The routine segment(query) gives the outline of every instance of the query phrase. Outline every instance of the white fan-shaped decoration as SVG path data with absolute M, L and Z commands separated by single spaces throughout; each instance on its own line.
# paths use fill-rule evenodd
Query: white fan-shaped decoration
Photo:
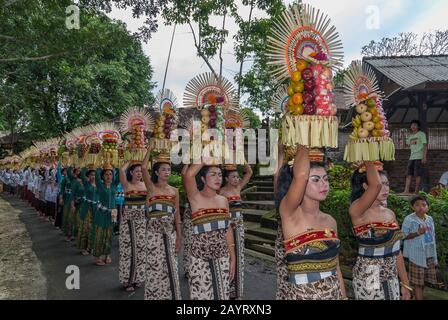
M 272 100 L 273 105 L 274 107 L 274 111 L 277 113 L 281 113 L 283 114 L 287 112 L 288 100 L 289 98 L 287 90 L 288 90 L 288 86 L 286 85 L 282 85 L 277 88 L 277 89 Z
M 135 107 L 131 107 L 126 110 L 120 117 L 120 130 L 123 132 L 128 132 L 135 124 L 140 125 L 144 127 L 145 131 L 152 131 L 154 126 L 154 120 L 150 114 L 145 110 L 141 108 Z
M 200 109 L 204 106 L 214 104 L 222 106 L 224 109 L 233 110 L 237 110 L 238 106 L 238 102 L 233 85 L 229 80 L 223 77 L 217 77 L 212 73 L 203 73 L 190 80 L 186 88 L 183 99 L 184 106 L 188 108 L 196 108 Z
M 350 66 L 344 75 L 344 86 L 346 105 L 353 106 L 365 100 L 372 95 L 376 95 L 382 100 L 383 95 L 379 88 L 379 87 L 375 73 L 372 68 L 368 65 L 358 60 L 352 62 Z
M 336 29 L 331 23 L 331 19 L 323 12 L 307 4 L 295 4 L 283 12 L 282 16 L 274 23 L 272 34 L 268 39 L 268 55 L 270 58 L 270 63 L 273 67 L 273 75 L 280 81 L 290 77 L 290 74 L 296 70 L 296 63 L 298 59 L 303 59 L 315 63 L 321 63 L 334 68 L 340 68 L 343 64 L 343 48 L 341 39 Z M 321 53 L 325 54 L 327 58 L 325 63 L 314 58 L 316 53 Z
M 227 111 L 225 115 L 224 114 L 225 122 L 225 127 L 228 128 L 242 128 L 242 129 L 250 127 L 250 120 L 249 111 L 244 109 L 243 109 L 236 112 L 234 111 Z
M 115 123 L 111 122 L 103 122 L 105 123 L 101 123 L 94 126 L 94 130 L 97 134 L 98 138 L 102 141 L 103 141 L 103 136 L 107 134 L 112 135 L 117 138 L 117 139 L 119 143 L 121 139 L 121 135 L 118 127 Z
M 169 89 L 163 89 L 165 90 L 160 90 L 156 96 L 155 101 L 153 105 L 153 109 L 161 113 L 163 113 L 164 109 L 164 107 L 169 107 L 173 109 L 173 110 L 177 110 L 178 106 L 178 102 L 176 97 L 173 92 Z

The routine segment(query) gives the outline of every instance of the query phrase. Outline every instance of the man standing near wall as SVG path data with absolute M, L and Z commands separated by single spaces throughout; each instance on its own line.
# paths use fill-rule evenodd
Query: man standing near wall
M 411 135 L 407 139 L 407 143 L 410 147 L 411 152 L 408 164 L 407 171 L 406 183 L 405 188 L 403 195 L 410 195 L 410 188 L 412 180 L 412 176 L 416 178 L 416 185 L 415 192 L 417 195 L 420 190 L 422 176 L 424 175 L 424 167 L 427 162 L 427 154 L 428 148 L 426 134 L 420 130 L 422 124 L 417 120 L 413 120 L 411 123 Z

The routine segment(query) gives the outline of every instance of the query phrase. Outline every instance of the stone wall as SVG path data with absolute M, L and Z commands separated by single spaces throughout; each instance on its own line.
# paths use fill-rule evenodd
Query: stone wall
M 385 168 L 388 172 L 391 188 L 393 190 L 397 192 L 401 192 L 404 190 L 405 182 L 405 177 L 407 173 L 407 165 L 410 153 L 410 150 L 396 150 L 395 158 L 397 159 L 394 162 L 386 163 Z M 428 177 L 422 183 L 427 185 L 430 188 L 436 185 L 444 172 L 448 171 L 448 150 L 428 150 L 428 162 L 426 166 Z M 415 185 L 414 186 L 415 181 L 413 178 L 413 184 L 410 191 L 414 191 Z

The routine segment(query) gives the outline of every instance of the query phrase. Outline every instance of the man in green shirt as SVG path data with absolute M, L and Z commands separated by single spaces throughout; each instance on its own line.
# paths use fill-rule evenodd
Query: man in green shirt
M 420 130 L 421 124 L 419 120 L 413 120 L 411 123 L 411 135 L 407 139 L 407 143 L 410 147 L 411 153 L 410 158 L 408 163 L 405 190 L 402 195 L 410 195 L 410 188 L 412 180 L 412 176 L 416 178 L 416 186 L 415 191 L 416 195 L 420 190 L 421 181 L 424 171 L 424 166 L 427 162 L 427 141 L 426 134 Z

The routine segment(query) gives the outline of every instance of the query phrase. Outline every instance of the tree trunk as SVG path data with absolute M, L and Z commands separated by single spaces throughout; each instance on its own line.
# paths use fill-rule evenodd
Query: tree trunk
M 222 30 L 222 37 L 220 45 L 219 60 L 220 58 L 220 67 L 219 76 L 221 79 L 222 75 L 223 59 L 222 54 L 222 49 L 224 41 L 224 35 L 225 25 L 227 10 L 224 13 L 223 19 Z
M 239 101 L 241 94 L 241 83 L 240 78 L 241 80 L 242 75 L 244 60 L 244 56 L 243 56 L 240 62 L 240 64 L 238 76 L 239 81 L 238 82 L 238 88 L 237 95 Z M 249 23 L 249 28 L 250 26 L 252 16 L 253 8 L 253 2 L 251 2 L 251 4 L 248 21 Z M 246 44 L 247 38 L 247 33 L 246 36 L 244 39 L 243 44 L 243 49 Z

